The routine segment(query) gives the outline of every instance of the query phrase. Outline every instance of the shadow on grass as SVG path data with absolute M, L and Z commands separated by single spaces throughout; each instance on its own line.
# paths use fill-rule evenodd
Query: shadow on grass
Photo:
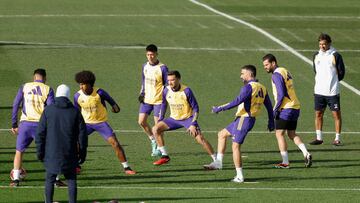
M 217 196 L 219 197 L 145 197 L 141 198 L 139 197 L 127 198 L 99 199 L 91 200 L 93 199 L 81 200 L 76 201 L 79 203 L 84 203 L 99 202 L 103 203 L 104 202 L 106 203 L 111 201 L 112 200 L 116 200 L 119 202 L 141 202 L 152 201 L 150 202 L 157 201 L 165 201 L 170 202 L 177 201 L 194 200 L 200 200 L 219 201 L 224 200 L 230 197 L 220 196 L 222 197 Z M 25 201 L 28 203 L 43 203 L 40 201 Z

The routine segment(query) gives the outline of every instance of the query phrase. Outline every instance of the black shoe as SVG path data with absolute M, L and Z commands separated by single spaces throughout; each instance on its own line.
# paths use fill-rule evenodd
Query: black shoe
M 305 157 L 304 159 L 305 163 L 305 167 L 308 168 L 310 168 L 312 164 L 312 156 L 309 152 Z
M 308 144 L 313 145 L 321 145 L 323 142 L 323 140 L 318 140 L 316 139 Z
M 60 180 L 56 180 L 54 184 L 56 187 L 66 187 L 67 186 L 65 182 L 64 184 L 64 182 Z
M 10 187 L 18 187 L 20 184 L 19 185 L 20 181 L 18 180 L 12 180 L 10 183 Z
M 341 144 L 340 140 L 334 140 L 332 144 L 335 146 L 342 146 L 342 142 Z

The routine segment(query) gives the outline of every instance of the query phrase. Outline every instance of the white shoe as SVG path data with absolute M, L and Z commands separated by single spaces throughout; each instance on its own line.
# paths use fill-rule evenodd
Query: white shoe
M 242 178 L 240 178 L 236 176 L 236 178 L 235 176 L 233 180 L 232 178 L 232 182 L 239 183 L 243 183 L 244 181 L 244 179 Z
M 207 165 L 202 166 L 205 168 L 203 169 L 212 170 L 218 170 L 222 169 L 222 162 L 221 162 L 217 160 L 215 160 L 215 161 Z

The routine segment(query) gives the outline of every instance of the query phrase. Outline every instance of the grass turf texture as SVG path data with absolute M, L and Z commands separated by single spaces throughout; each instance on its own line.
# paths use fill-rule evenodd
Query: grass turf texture
M 251 63 L 258 67 L 258 78 L 268 89 L 271 95 L 270 77 L 262 68 L 261 57 L 268 52 L 260 49 L 271 49 L 278 59 L 279 64 L 288 68 L 294 77 L 295 87 L 302 106 L 298 131 L 313 131 L 313 95 L 314 74 L 310 65 L 302 61 L 262 35 L 242 25 L 212 13 L 187 1 L 166 1 L 64 1 L 58 2 L 38 1 L 1 1 L 0 30 L 0 57 L 1 65 L 0 84 L 1 88 L 0 107 L 0 129 L 6 129 L 10 127 L 12 101 L 20 85 L 32 79 L 31 74 L 34 68 L 45 67 L 48 72 L 48 83 L 54 88 L 61 83 L 69 84 L 73 93 L 79 89 L 73 78 L 75 73 L 84 69 L 92 70 L 97 76 L 96 85 L 105 89 L 116 99 L 123 110 L 118 114 L 109 113 L 110 123 L 114 129 L 127 130 L 140 130 L 137 124 L 138 103 L 137 98 L 140 85 L 141 64 L 145 61 L 144 46 L 153 42 L 159 46 L 159 58 L 171 68 L 182 72 L 183 83 L 192 88 L 200 106 L 200 123 L 202 130 L 218 131 L 233 120 L 234 110 L 215 115 L 210 114 L 211 105 L 227 103 L 237 95 L 242 84 L 239 78 L 240 66 Z M 259 183 L 237 185 L 229 182 L 235 174 L 232 164 L 230 147 L 227 151 L 224 170 L 207 172 L 202 170 L 202 165 L 210 162 L 209 158 L 195 142 L 185 133 L 167 133 L 165 138 L 172 159 L 169 165 L 153 167 L 148 140 L 142 133 L 117 133 L 132 166 L 140 174 L 130 177 L 124 175 L 111 148 L 96 134 L 90 137 L 89 158 L 84 167 L 84 172 L 79 178 L 79 201 L 86 202 L 97 200 L 104 202 L 113 199 L 131 202 L 181 201 L 192 202 L 219 201 L 234 202 L 240 199 L 246 201 L 299 201 L 308 200 L 329 202 L 339 200 L 359 201 L 358 192 L 348 189 L 358 188 L 359 159 L 359 134 L 346 134 L 346 132 L 360 132 L 359 95 L 341 87 L 341 100 L 343 119 L 343 136 L 344 146 L 335 148 L 329 145 L 335 135 L 326 133 L 324 145 L 308 147 L 314 156 L 314 166 L 309 169 L 304 169 L 301 153 L 290 143 L 291 170 L 272 169 L 272 164 L 280 160 L 274 134 L 250 134 L 242 148 L 244 152 L 244 174 L 247 181 Z M 203 1 L 221 11 L 259 26 L 311 59 L 312 53 L 318 49 L 317 38 L 320 32 L 327 32 L 332 36 L 334 45 L 343 56 L 347 69 L 345 81 L 359 89 L 359 50 L 360 45 L 359 26 L 360 22 L 358 12 L 360 5 L 357 1 L 331 2 L 325 5 L 311 1 L 294 2 L 279 1 L 275 4 L 269 4 L 264 1 L 210 1 Z M 22 188 L 16 189 L 0 188 L 0 202 L 41 202 L 42 200 L 44 170 L 40 163 L 35 160 L 35 150 L 33 145 L 25 154 L 24 165 L 28 172 L 27 180 L 22 185 L 36 188 Z M 6 131 L 1 131 L 0 154 L 0 181 L 2 186 L 8 186 L 16 139 Z M 258 119 L 253 131 L 265 131 L 267 119 L 264 111 Z M 324 131 L 333 131 L 332 115 L 327 111 L 325 116 Z M 58 189 L 55 193 L 55 200 L 66 201 L 66 190 Z M 205 133 L 206 137 L 216 146 L 216 133 Z M 313 134 L 300 134 L 306 144 L 313 139 Z M 10 44 L 11 41 L 43 43 L 49 44 Z M 321 190 L 292 190 L 292 188 L 318 188 Z M 40 17 L 44 14 L 65 15 L 69 16 Z M 87 186 L 98 187 L 121 187 L 117 188 L 82 188 Z M 343 187 L 344 191 L 326 189 Z M 100 16 L 81 16 L 86 14 L 99 14 Z M 115 17 L 105 16 L 110 14 L 120 15 Z M 233 190 L 225 188 L 238 188 Z

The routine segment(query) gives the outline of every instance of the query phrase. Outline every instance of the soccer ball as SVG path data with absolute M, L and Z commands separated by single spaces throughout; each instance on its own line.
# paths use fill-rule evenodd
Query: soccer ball
M 24 180 L 27 174 L 26 170 L 23 168 L 19 169 L 21 170 L 20 173 L 20 178 L 19 176 L 20 180 Z M 14 173 L 13 175 L 14 171 L 14 169 L 12 169 L 10 173 L 10 176 L 11 180 L 14 180 L 14 175 L 13 177 Z

